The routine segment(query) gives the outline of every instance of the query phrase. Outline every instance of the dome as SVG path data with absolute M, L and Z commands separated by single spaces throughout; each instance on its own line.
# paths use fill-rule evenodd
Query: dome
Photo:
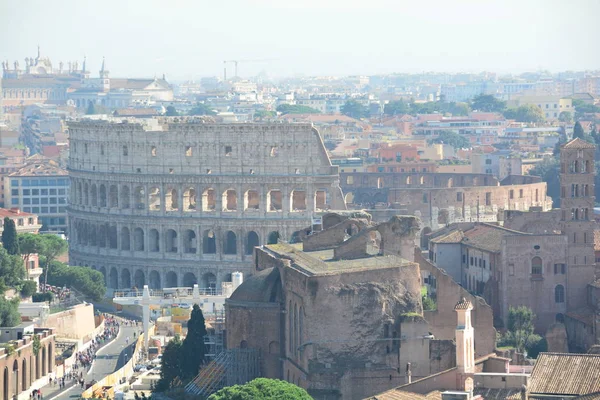
M 261 271 L 247 279 L 234 291 L 229 300 L 237 302 L 247 302 L 272 303 L 280 301 L 282 291 L 279 270 L 273 267 Z

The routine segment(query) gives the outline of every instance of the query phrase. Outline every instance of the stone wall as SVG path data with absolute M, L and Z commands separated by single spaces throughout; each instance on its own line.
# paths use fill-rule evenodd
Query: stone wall
M 62 338 L 74 339 L 81 340 L 89 336 L 96 328 L 94 316 L 94 309 L 92 304 L 81 304 L 67 310 L 49 315 L 46 321 L 46 324 L 53 327 L 57 337 Z

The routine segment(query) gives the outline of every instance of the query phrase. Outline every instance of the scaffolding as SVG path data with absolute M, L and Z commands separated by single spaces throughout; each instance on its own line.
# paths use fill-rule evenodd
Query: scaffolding
M 207 329 L 207 335 L 205 336 L 206 356 L 209 360 L 212 360 L 224 350 L 225 322 L 225 314 L 223 309 L 207 315 L 206 320 L 208 326 Z
M 214 357 L 214 359 L 201 369 L 199 374 L 184 388 L 188 394 L 208 397 L 213 393 L 224 387 L 239 384 L 244 384 L 258 377 L 260 373 L 260 361 L 258 349 L 233 349 L 223 351 Z

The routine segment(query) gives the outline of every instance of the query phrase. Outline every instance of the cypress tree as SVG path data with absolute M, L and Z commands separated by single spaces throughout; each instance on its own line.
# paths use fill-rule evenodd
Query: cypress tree
M 584 139 L 584 132 L 582 127 L 579 121 L 577 122 L 576 122 L 574 126 L 573 139 L 577 138 Z
M 9 254 L 14 255 L 19 255 L 19 245 L 17 237 L 16 227 L 14 221 L 7 217 L 4 217 L 4 229 L 2 235 L 2 242 L 3 246 Z
M 202 364 L 205 358 L 206 350 L 204 339 L 207 333 L 203 314 L 198 304 L 194 304 L 190 319 L 188 322 L 188 331 L 182 346 L 182 353 L 184 357 L 182 370 L 183 378 L 191 378 L 197 375 L 201 364 Z

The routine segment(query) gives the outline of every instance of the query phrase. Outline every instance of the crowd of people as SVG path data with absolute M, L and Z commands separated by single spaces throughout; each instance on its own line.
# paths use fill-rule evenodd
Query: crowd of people
M 49 292 L 53 293 L 55 299 L 62 301 L 66 300 L 70 298 L 71 292 L 69 288 L 63 287 L 63 288 L 55 286 L 49 285 L 45 285 L 42 283 L 40 283 L 40 291 L 43 292 Z

